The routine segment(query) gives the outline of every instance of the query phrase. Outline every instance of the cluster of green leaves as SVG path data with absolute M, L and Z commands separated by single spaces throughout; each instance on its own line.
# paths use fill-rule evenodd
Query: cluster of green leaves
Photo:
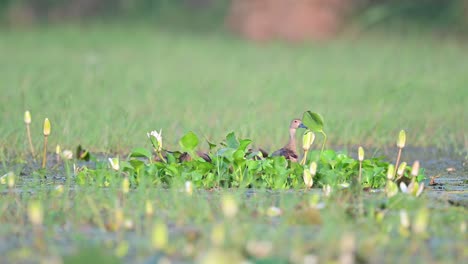
M 137 185 L 142 178 L 150 178 L 155 185 L 165 187 L 182 186 L 189 180 L 196 188 L 229 188 L 233 187 L 248 188 L 265 188 L 276 189 L 305 188 L 303 177 L 304 170 L 309 168 L 298 163 L 288 161 L 283 156 L 271 157 L 263 157 L 260 151 L 255 151 L 248 148 L 253 141 L 249 139 L 239 139 L 233 132 L 229 133 L 221 143 L 217 144 L 207 141 L 209 148 L 208 155 L 212 161 L 206 160 L 197 155 L 197 150 L 200 140 L 193 132 L 189 132 L 180 139 L 179 144 L 184 152 L 176 151 L 165 151 L 165 160 L 156 159 L 152 152 L 145 148 L 138 148 L 133 150 L 124 161 L 120 161 L 119 169 L 113 172 L 108 169 L 109 165 L 105 162 L 97 162 L 96 169 L 82 168 L 77 177 L 77 183 L 82 184 L 88 184 L 94 182 L 107 186 L 112 183 L 114 178 L 121 179 L 122 174 L 128 177 L 133 185 Z M 307 165 L 314 160 L 318 165 L 317 173 L 314 178 L 315 186 L 347 184 L 358 176 L 359 168 L 359 161 L 344 153 L 340 153 L 333 150 L 313 151 L 308 154 Z M 362 168 L 362 187 L 380 188 L 385 186 L 387 169 L 389 164 L 383 157 L 374 157 L 363 161 Z M 410 167 L 406 168 L 405 176 L 410 178 Z M 424 172 L 422 169 L 418 178 L 420 180 L 424 178 Z M 192 157 L 181 161 L 181 157 L 188 154 Z

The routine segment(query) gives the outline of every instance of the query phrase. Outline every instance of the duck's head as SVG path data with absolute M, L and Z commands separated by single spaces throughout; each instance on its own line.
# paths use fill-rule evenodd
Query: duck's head
M 302 122 L 300 119 L 296 119 L 292 120 L 290 125 L 290 129 L 305 128 L 307 128 Z

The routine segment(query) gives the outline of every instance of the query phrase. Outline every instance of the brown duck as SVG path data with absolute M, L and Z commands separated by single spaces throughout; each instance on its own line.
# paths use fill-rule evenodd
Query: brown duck
M 299 128 L 307 128 L 307 127 L 303 125 L 302 121 L 299 119 L 295 119 L 291 121 L 289 129 L 289 140 L 287 144 L 282 148 L 274 152 L 273 152 L 271 156 L 284 156 L 285 158 L 294 162 L 297 162 L 298 158 L 298 155 L 296 149 L 296 141 L 295 137 L 296 131 Z

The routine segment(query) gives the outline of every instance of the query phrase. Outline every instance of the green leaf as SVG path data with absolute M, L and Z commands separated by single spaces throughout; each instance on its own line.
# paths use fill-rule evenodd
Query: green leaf
M 233 157 L 235 162 L 239 162 L 244 161 L 245 152 L 244 151 L 239 149 L 240 150 L 238 150 L 233 153 Z
M 145 165 L 143 161 L 136 159 L 133 159 L 129 160 L 130 165 L 136 170 L 138 170 Z
M 199 141 L 198 137 L 191 131 L 190 131 L 180 139 L 179 143 L 182 148 L 186 151 L 189 152 L 193 152 L 197 146 L 199 142 Z
M 240 141 L 238 149 L 243 151 L 245 152 L 247 147 L 249 146 L 252 141 L 253 140 L 247 139 L 244 139 L 240 140 Z
M 136 148 L 131 151 L 130 157 L 144 157 L 150 159 L 152 158 L 152 152 L 144 148 Z
M 210 141 L 205 137 L 205 141 L 208 143 L 209 147 L 209 149 L 210 151 L 216 147 L 217 145 L 213 143 Z
M 226 141 L 227 145 L 229 148 L 238 149 L 239 147 L 239 142 L 236 137 L 234 132 L 230 132 L 226 137 Z
M 305 112 L 304 112 L 302 120 L 303 123 L 306 127 L 314 132 L 323 132 L 323 130 L 324 122 L 322 117 L 320 114 L 311 112 L 312 111 L 307 111 Z

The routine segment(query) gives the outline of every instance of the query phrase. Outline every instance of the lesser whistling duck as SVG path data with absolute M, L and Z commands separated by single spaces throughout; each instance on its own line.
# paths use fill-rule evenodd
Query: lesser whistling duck
M 298 158 L 298 155 L 296 149 L 296 140 L 295 136 L 297 128 L 307 128 L 307 127 L 303 125 L 302 121 L 299 119 L 295 119 L 291 121 L 289 129 L 289 140 L 287 144 L 282 148 L 274 152 L 273 152 L 271 156 L 284 156 L 285 158 L 294 162 L 297 162 Z

